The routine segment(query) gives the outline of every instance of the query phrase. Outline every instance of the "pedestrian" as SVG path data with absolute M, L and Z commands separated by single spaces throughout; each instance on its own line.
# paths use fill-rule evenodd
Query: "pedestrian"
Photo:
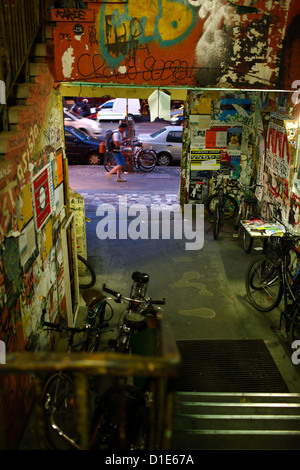
M 117 182 L 126 182 L 127 180 L 122 178 L 121 175 L 125 162 L 124 157 L 121 151 L 121 148 L 122 142 L 127 139 L 123 139 L 123 134 L 127 128 L 127 124 L 125 122 L 121 122 L 119 125 L 118 129 L 113 132 L 112 137 L 114 144 L 113 155 L 117 163 L 117 165 L 109 171 L 111 172 L 106 173 L 106 176 L 109 177 L 113 175 L 115 173 L 117 173 Z

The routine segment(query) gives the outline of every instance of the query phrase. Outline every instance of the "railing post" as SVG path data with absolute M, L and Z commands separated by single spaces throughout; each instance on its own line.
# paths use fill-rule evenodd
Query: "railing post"
M 0 450 L 4 450 L 6 449 L 5 440 L 5 436 L 3 411 L 3 403 L 2 394 L 0 391 Z
M 81 450 L 88 450 L 89 444 L 89 438 L 88 415 L 88 377 L 82 373 L 77 373 L 75 379 L 77 403 L 78 415 L 77 425 L 78 433 L 80 437 L 80 441 L 79 445 Z

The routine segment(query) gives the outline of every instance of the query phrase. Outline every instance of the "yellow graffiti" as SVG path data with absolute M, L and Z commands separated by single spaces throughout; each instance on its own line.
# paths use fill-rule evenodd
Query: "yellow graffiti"
M 148 2 L 141 2 L 137 0 L 133 0 L 128 4 L 121 5 L 107 4 L 102 7 L 100 18 L 100 27 L 99 32 L 103 55 L 108 64 L 112 57 L 119 57 L 128 54 L 133 44 L 137 47 L 142 47 L 155 41 L 162 47 L 174 45 L 179 43 L 186 38 L 193 28 L 196 20 L 196 16 L 195 9 L 183 0 L 148 0 Z

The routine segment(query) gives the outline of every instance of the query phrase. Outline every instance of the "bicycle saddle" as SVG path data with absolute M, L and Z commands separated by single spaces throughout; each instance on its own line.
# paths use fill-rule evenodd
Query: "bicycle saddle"
M 128 312 L 124 317 L 124 322 L 126 326 L 132 329 L 140 330 L 145 328 L 146 327 L 145 318 L 144 316 L 137 312 Z
M 141 273 L 137 271 L 136 271 L 132 273 L 132 280 L 136 282 L 138 282 L 147 283 L 149 280 L 149 275 L 146 273 Z
M 92 308 L 98 303 L 104 299 L 105 297 L 101 291 L 94 289 L 88 289 L 83 291 L 82 296 L 88 308 Z

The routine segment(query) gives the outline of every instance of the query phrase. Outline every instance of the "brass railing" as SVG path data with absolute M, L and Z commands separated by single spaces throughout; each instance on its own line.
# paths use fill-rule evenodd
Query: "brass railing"
M 76 378 L 77 395 L 80 399 L 77 403 L 78 430 L 80 431 L 80 441 L 79 448 L 88 450 L 88 392 L 87 377 L 94 376 L 118 377 L 125 387 L 126 380 L 132 376 L 145 377 L 150 379 L 153 398 L 151 409 L 149 448 L 153 450 L 170 449 L 172 429 L 173 399 L 173 391 L 169 381 L 178 375 L 178 371 L 181 361 L 179 353 L 168 324 L 162 321 L 159 334 L 161 355 L 157 356 L 137 356 L 129 354 L 106 353 L 102 352 L 90 354 L 86 353 L 30 352 L 23 352 L 7 354 L 6 363 L 0 367 L 0 374 L 21 373 L 30 373 L 34 375 L 35 403 L 38 419 L 39 448 L 45 448 L 45 425 L 40 397 L 43 386 L 40 373 L 63 370 L 74 373 Z M 124 434 L 120 433 L 120 450 L 122 450 L 122 439 L 126 440 Z M 0 438 L 4 436 L 4 431 L 1 427 L 0 419 Z M 120 423 L 120 429 L 124 429 L 125 423 Z M 1 404 L 5 407 L 5 403 Z

